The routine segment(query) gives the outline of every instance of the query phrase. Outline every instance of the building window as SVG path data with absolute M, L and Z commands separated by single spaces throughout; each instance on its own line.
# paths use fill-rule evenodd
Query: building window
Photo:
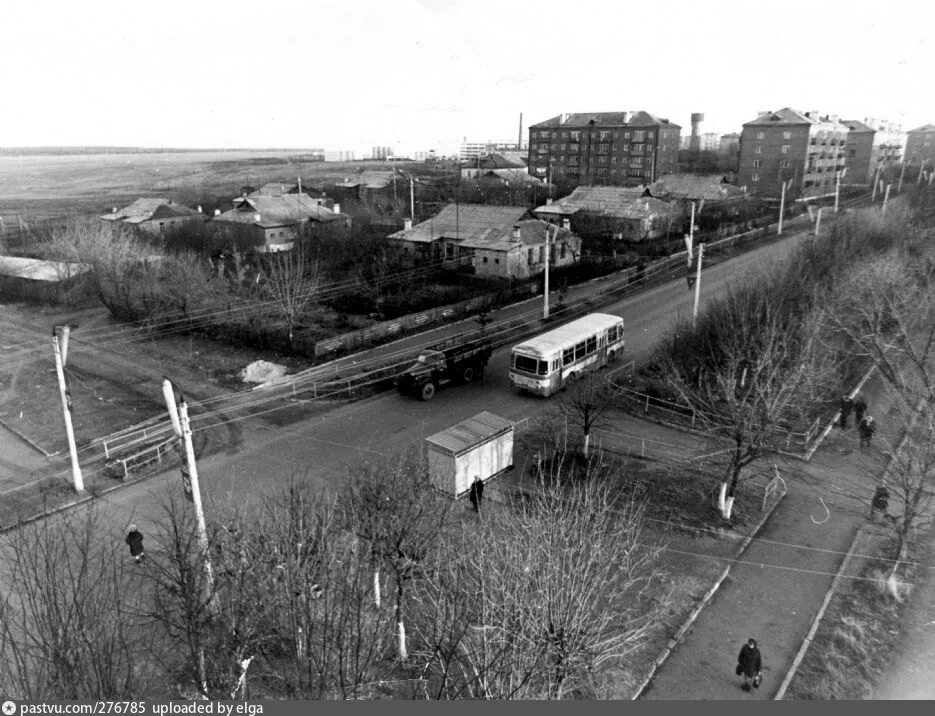
M 499 264 L 500 263 L 500 259 L 499 258 L 495 258 L 494 261 L 495 264 Z
M 630 139 L 630 133 L 629 131 L 625 131 L 624 134 L 624 138 L 626 139 Z
M 759 182 L 759 173 L 757 172 L 753 172 L 751 176 L 751 181 L 754 182 Z
M 782 145 L 781 148 L 781 153 L 784 154 L 788 154 L 790 150 L 791 145 Z
M 637 142 L 641 142 L 645 140 L 645 130 L 638 130 L 633 132 L 633 141 Z
M 790 168 L 792 163 L 788 160 L 782 160 L 780 163 L 780 167 L 783 168 Z
M 488 263 L 488 257 L 484 256 L 483 259 L 483 263 Z
M 759 168 L 761 165 L 761 160 L 757 159 L 758 160 L 753 160 L 753 162 L 752 164 L 754 168 Z
M 762 145 L 758 144 L 756 145 L 755 146 L 755 153 L 758 154 L 762 154 Z
M 528 265 L 533 265 L 534 261 L 534 259 L 533 255 L 534 249 L 533 248 L 529 248 L 527 254 L 527 261 Z
M 765 139 L 765 132 L 761 131 L 757 132 L 756 139 L 761 140 Z
M 791 131 L 784 131 L 783 134 L 783 139 L 787 140 L 791 139 Z

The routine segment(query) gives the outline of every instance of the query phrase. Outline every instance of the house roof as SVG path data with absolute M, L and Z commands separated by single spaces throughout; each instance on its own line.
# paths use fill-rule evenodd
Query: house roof
M 809 125 L 820 124 L 841 126 L 841 122 L 836 119 L 824 115 L 810 116 L 817 113 L 810 112 L 806 113 L 786 107 L 772 112 L 766 112 L 750 122 L 744 123 L 744 127 L 750 126 L 773 125 Z
M 851 132 L 874 132 L 877 131 L 862 122 L 857 120 L 841 120 L 841 124 L 845 125 Z
M 927 124 L 908 131 L 907 133 L 916 132 L 930 132 L 935 131 L 935 124 Z
M 495 169 L 487 171 L 481 177 L 496 177 L 512 183 L 523 183 L 540 185 L 544 183 L 542 180 L 529 174 L 524 167 L 523 169 Z
M 51 261 L 28 258 L 4 256 L 0 256 L 0 275 L 52 283 L 66 279 L 88 271 L 90 267 L 86 264 Z
M 724 201 L 745 196 L 745 192 L 740 188 L 724 182 L 722 175 L 671 174 L 665 175 L 651 185 L 649 189 L 651 195 L 661 199 L 703 199 L 710 202 Z
M 119 221 L 130 224 L 138 224 L 146 221 L 163 218 L 205 218 L 203 214 L 195 210 L 167 199 L 161 198 L 140 198 L 125 208 L 109 214 L 102 215 L 101 219 L 111 221 Z
M 347 188 L 360 186 L 370 189 L 377 189 L 384 188 L 393 182 L 394 171 L 365 170 L 359 174 L 347 178 L 342 182 L 336 183 L 336 186 L 347 187 Z
M 671 122 L 666 118 L 662 118 L 641 110 L 628 112 L 613 112 L 575 113 L 564 115 L 557 115 L 540 123 L 531 125 L 530 129 L 545 127 L 572 127 L 601 126 L 661 126 L 679 128 L 681 126 Z
M 277 196 L 289 194 L 294 194 L 298 193 L 298 185 L 293 183 L 269 182 L 247 196 Z
M 666 202 L 645 195 L 646 187 L 594 186 L 579 186 L 568 196 L 549 205 L 537 207 L 534 211 L 536 215 L 543 214 L 570 215 L 580 210 L 617 218 L 640 219 L 652 215 L 672 213 L 673 207 Z
M 491 170 L 504 169 L 520 169 L 525 170 L 526 165 L 520 160 L 505 156 L 501 154 L 490 154 L 473 161 L 467 161 L 462 164 L 462 168 L 467 169 Z
M 548 223 L 539 219 L 529 217 L 529 211 L 523 207 L 511 207 L 480 205 L 447 205 L 431 220 L 415 225 L 412 229 L 395 232 L 389 238 L 418 243 L 429 243 L 442 239 L 457 241 L 461 246 L 492 250 L 505 250 L 516 244 L 512 237 L 514 227 L 520 227 L 520 244 L 537 245 L 545 242 Z M 569 236 L 571 232 L 553 226 L 553 236 Z
M 234 208 L 213 218 L 212 221 L 252 224 L 265 228 L 293 225 L 311 220 L 322 222 L 340 220 L 344 218 L 303 193 L 277 196 L 263 195 L 252 195 L 234 200 Z M 258 213 L 260 218 L 255 218 Z

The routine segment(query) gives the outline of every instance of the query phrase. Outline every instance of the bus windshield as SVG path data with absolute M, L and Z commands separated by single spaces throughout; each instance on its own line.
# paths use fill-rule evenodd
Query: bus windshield
M 514 369 L 521 371 L 541 375 L 548 375 L 548 362 L 519 354 L 514 354 Z

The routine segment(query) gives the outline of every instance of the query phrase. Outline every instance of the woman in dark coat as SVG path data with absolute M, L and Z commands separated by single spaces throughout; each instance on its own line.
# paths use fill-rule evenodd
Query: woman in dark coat
M 130 553 L 136 562 L 140 562 L 145 556 L 143 545 L 143 534 L 137 528 L 136 524 L 130 524 L 125 540 L 130 549 Z
M 751 683 L 759 676 L 762 668 L 762 664 L 761 655 L 755 639 L 750 638 L 740 651 L 738 658 L 738 662 L 736 671 L 737 675 L 742 675 L 745 680 L 741 687 L 745 690 L 750 690 Z M 754 683 L 758 686 L 758 680 Z

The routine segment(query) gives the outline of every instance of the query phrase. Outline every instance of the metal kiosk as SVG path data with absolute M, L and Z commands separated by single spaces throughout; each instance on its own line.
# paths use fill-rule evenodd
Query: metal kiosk
M 484 482 L 513 467 L 513 448 L 514 426 L 512 422 L 485 411 L 443 431 L 425 438 L 430 479 L 435 487 L 457 498 L 468 493 L 476 475 Z

